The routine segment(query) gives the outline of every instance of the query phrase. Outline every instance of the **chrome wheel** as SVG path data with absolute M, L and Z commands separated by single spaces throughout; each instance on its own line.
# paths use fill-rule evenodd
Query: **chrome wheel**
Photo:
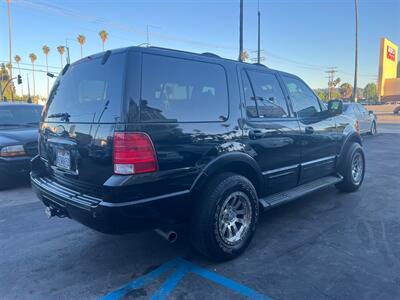
M 364 163 L 362 154 L 358 152 L 356 152 L 353 157 L 352 161 L 351 170 L 353 183 L 357 185 L 360 184 L 361 181 L 363 176 L 364 167 Z
M 252 216 L 250 198 L 244 193 L 239 191 L 231 194 L 226 198 L 222 204 L 218 220 L 218 228 L 219 234 L 222 239 L 226 244 L 233 245 L 239 244 L 246 236 L 249 230 Z
M 372 123 L 371 134 L 374 135 L 378 132 L 377 131 L 376 123 Z

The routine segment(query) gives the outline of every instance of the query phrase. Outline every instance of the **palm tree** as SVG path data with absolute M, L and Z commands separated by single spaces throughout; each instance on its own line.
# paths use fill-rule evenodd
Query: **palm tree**
M 43 52 L 45 56 L 46 62 L 46 73 L 48 73 L 48 55 L 50 51 L 50 48 L 46 45 L 45 44 L 42 48 Z M 46 76 L 47 80 L 47 98 L 49 94 L 49 78 L 50 77 Z
M 99 33 L 99 35 L 102 41 L 102 49 L 104 52 L 104 46 L 109 34 L 108 33 L 107 31 L 103 30 L 102 29 Z
M 78 35 L 77 40 L 80 45 L 81 53 L 81 59 L 83 56 L 83 45 L 84 45 L 86 41 L 86 37 L 83 35 Z
M 37 59 L 37 57 L 34 53 L 30 53 L 29 56 L 30 59 L 32 64 L 32 68 L 33 82 L 33 92 L 34 96 L 36 95 L 35 90 L 35 71 L 34 64 Z
M 61 69 L 63 69 L 63 55 L 65 51 L 65 47 L 61 45 L 57 47 L 57 49 L 60 55 L 61 59 Z
M 248 60 L 249 59 L 249 55 L 247 51 L 243 51 L 242 53 L 241 51 L 240 57 L 240 61 L 244 62 Z
M 19 72 L 20 77 L 21 76 L 21 72 L 20 65 L 21 57 L 18 55 L 17 54 L 14 58 L 14 59 L 17 64 Z M 21 83 L 21 94 L 23 97 L 23 86 Z

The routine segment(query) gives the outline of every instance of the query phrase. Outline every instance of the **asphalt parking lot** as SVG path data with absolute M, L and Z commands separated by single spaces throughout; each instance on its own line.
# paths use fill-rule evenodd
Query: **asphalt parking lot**
M 400 299 L 400 135 L 400 124 L 382 128 L 381 133 L 375 137 L 365 136 L 364 143 L 367 159 L 367 172 L 363 186 L 357 193 L 341 194 L 333 187 L 262 214 L 253 242 L 242 256 L 232 262 L 218 263 L 208 261 L 194 251 L 183 234 L 175 244 L 169 244 L 153 232 L 120 236 L 110 236 L 98 233 L 68 219 L 47 219 L 42 205 L 33 194 L 28 185 L 19 186 L 11 190 L 0 192 L 0 299 L 100 299 L 106 296 L 110 299 L 137 299 L 162 298 L 168 294 L 168 299 L 236 299 L 255 298 L 290 299 Z

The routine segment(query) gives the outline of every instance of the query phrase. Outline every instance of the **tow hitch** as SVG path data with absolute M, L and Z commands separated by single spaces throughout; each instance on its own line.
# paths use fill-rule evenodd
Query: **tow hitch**
M 56 216 L 63 218 L 67 216 L 59 209 L 51 206 L 46 206 L 45 211 L 45 212 L 49 219 L 55 216 Z

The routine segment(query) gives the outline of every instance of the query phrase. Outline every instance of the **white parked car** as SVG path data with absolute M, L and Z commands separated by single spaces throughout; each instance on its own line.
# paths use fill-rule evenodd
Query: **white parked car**
M 377 134 L 377 119 L 373 111 L 369 111 L 362 105 L 358 103 L 343 103 L 343 114 L 344 114 L 352 118 L 355 122 L 355 126 L 361 135 L 367 133 L 373 135 Z

